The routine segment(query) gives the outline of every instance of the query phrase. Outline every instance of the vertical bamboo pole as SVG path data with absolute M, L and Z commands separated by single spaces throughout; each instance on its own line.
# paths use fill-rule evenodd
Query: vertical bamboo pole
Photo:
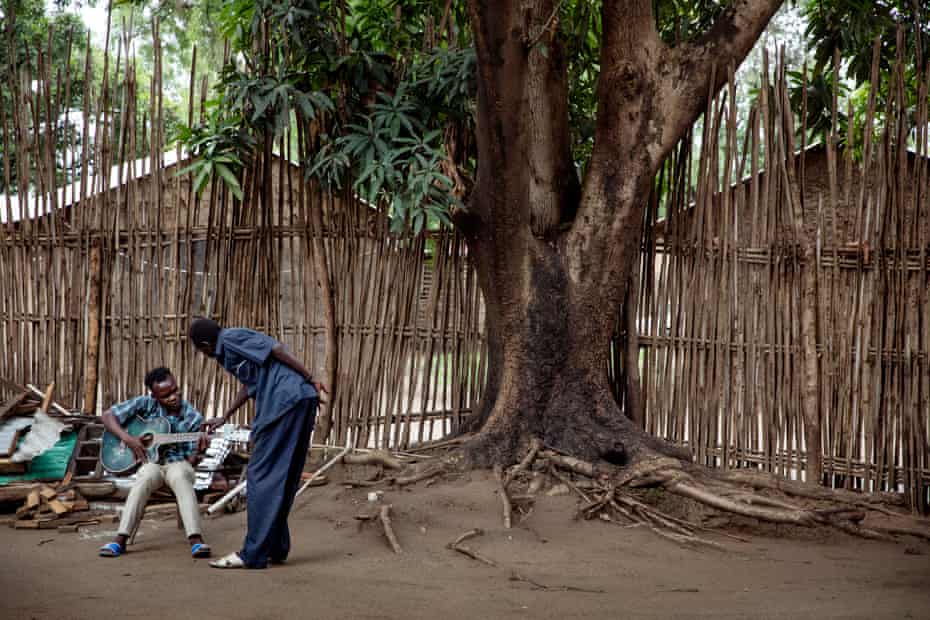
M 84 385 L 83 404 L 83 412 L 87 415 L 94 415 L 96 411 L 96 403 L 100 344 L 101 306 L 101 278 L 102 272 L 101 245 L 98 240 L 91 247 L 88 262 L 90 276 L 89 281 L 87 316 L 88 331 L 87 342 L 87 359 Z

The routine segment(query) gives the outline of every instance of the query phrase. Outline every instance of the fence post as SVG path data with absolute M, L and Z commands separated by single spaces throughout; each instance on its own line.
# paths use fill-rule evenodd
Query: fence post
M 87 363 L 85 368 L 83 409 L 83 413 L 87 415 L 94 415 L 96 411 L 96 403 L 98 376 L 100 340 L 101 272 L 101 246 L 100 239 L 95 239 L 89 249 L 89 283 L 87 315 L 88 325 L 87 348 Z

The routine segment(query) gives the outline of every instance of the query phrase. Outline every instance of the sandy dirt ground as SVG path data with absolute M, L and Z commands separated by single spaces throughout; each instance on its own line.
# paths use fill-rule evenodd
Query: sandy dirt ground
M 474 618 L 930 618 L 930 545 L 910 539 L 894 544 L 859 540 L 842 535 L 751 536 L 748 543 L 717 537 L 728 551 L 686 549 L 641 528 L 622 528 L 609 523 L 572 520 L 576 502 L 567 496 L 542 498 L 526 521 L 511 530 L 503 529 L 493 482 L 481 472 L 408 490 L 386 491 L 403 554 L 391 553 L 378 522 L 361 522 L 354 517 L 377 507 L 366 500 L 366 490 L 348 490 L 334 483 L 313 489 L 299 500 L 290 522 L 295 546 L 288 564 L 259 571 L 211 569 L 205 560 L 192 560 L 174 518 L 145 520 L 131 552 L 118 559 L 97 558 L 96 549 L 114 534 L 115 524 L 100 525 L 77 533 L 0 529 L 0 615 L 1 619 L 202 618 L 232 619 L 373 618 L 446 620 Z M 204 528 L 216 554 L 238 549 L 245 526 L 244 512 L 208 519 Z M 499 564 L 492 568 L 446 548 L 448 543 L 470 528 L 482 528 L 486 534 L 465 543 Z

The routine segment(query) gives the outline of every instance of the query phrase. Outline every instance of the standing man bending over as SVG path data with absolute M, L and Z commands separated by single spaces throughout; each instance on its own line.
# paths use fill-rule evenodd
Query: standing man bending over
M 209 557 L 211 549 L 203 540 L 200 511 L 194 488 L 194 467 L 207 442 L 205 436 L 199 441 L 167 445 L 160 450 L 158 463 L 147 462 L 146 451 L 141 441 L 127 433 L 124 428 L 135 415 L 144 419 L 161 416 L 169 421 L 172 433 L 186 433 L 199 431 L 204 418 L 191 404 L 181 398 L 177 382 L 169 369 L 159 366 L 145 376 L 145 385 L 150 391 L 149 395 L 139 396 L 113 406 L 104 413 L 101 421 L 108 431 L 123 441 L 143 464 L 140 468 L 124 507 L 116 539 L 100 548 L 99 555 L 106 557 L 117 557 L 126 552 L 126 543 L 142 515 L 151 493 L 167 484 L 174 493 L 191 548 L 191 555 L 196 558 Z
M 309 371 L 276 340 L 262 333 L 246 328 L 223 328 L 213 320 L 198 319 L 192 322 L 189 335 L 196 349 L 214 359 L 243 385 L 223 417 L 206 422 L 208 429 L 221 425 L 251 397 L 256 400 L 256 416 L 252 424 L 251 437 L 255 445 L 248 465 L 247 533 L 241 549 L 211 563 L 216 568 L 265 568 L 268 562 L 280 563 L 285 561 L 291 548 L 287 519 L 299 484 L 309 445 L 321 391 L 327 391 L 323 385 L 313 382 Z

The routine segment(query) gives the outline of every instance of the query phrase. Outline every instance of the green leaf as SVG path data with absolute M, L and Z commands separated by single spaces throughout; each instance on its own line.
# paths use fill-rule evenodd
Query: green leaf
M 266 95 L 258 97 L 253 100 L 253 104 L 255 109 L 251 119 L 254 122 L 261 118 L 266 110 L 270 105 L 275 97 L 270 93 Z
M 193 188 L 198 195 L 201 194 L 212 172 L 212 165 L 208 162 L 206 162 L 201 166 L 200 171 L 194 181 Z
M 183 169 L 178 171 L 175 176 L 181 176 L 190 173 L 192 173 L 200 169 L 203 165 L 203 161 L 195 161 L 195 162 Z
M 237 199 L 242 200 L 243 198 L 243 193 L 240 185 L 234 173 L 224 164 L 217 164 L 215 167 L 217 172 L 224 181 L 227 186 Z

